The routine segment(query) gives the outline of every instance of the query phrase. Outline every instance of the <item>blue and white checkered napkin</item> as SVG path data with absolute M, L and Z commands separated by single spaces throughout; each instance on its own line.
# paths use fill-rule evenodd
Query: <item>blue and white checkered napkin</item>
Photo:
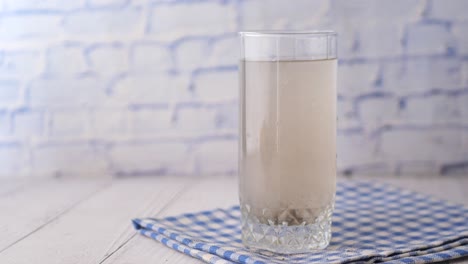
M 367 263 L 385 262 L 392 263 L 427 263 L 447 260 L 468 256 L 468 208 L 432 199 L 426 196 L 384 185 L 361 182 L 345 182 L 338 185 L 335 211 L 333 216 L 332 239 L 329 247 L 324 250 L 306 254 L 280 255 L 266 252 L 262 254 L 250 252 L 240 243 L 240 212 L 237 206 L 227 209 L 219 209 L 159 219 L 144 218 L 133 220 L 134 224 L 141 234 L 158 241 L 169 247 L 209 263 L 242 263 L 251 264 L 274 263 L 346 263 L 350 262 Z

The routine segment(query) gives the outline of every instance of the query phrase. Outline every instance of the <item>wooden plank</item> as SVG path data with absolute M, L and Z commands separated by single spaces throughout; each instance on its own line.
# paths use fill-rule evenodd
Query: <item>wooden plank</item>
M 12 194 L 18 191 L 21 191 L 25 187 L 31 184 L 33 184 L 33 182 L 38 183 L 40 182 L 36 180 L 36 181 L 24 179 L 6 179 L 8 180 L 3 179 L 5 180 L 0 180 L 0 199 L 5 196 Z
M 233 177 L 220 177 L 216 178 L 211 178 L 200 181 L 193 187 L 170 204 L 160 215 L 160 217 L 180 214 L 182 213 L 199 211 L 218 207 L 225 208 L 238 203 L 238 190 L 237 178 Z M 153 263 L 201 263 L 200 261 L 175 251 L 164 246 L 155 241 L 141 236 L 137 236 L 104 262 L 104 264 Z
M 461 191 L 463 195 L 464 203 L 466 206 L 468 203 L 468 175 L 467 175 L 464 177 L 460 178 L 460 185 Z
M 149 178 L 145 179 L 121 180 L 114 181 L 113 185 L 78 205 L 72 210 L 58 218 L 53 224 L 46 226 L 29 237 L 0 254 L 0 263 L 20 264 L 33 263 L 98 263 L 103 259 L 129 240 L 135 233 L 131 225 L 131 219 L 137 216 L 146 215 L 155 215 L 186 186 L 192 181 L 187 179 Z
M 59 216 L 77 204 L 105 186 L 106 182 L 101 181 L 65 180 L 50 179 L 28 185 L 23 188 L 19 185 L 11 189 L 0 198 L 0 211 L 2 215 L 0 218 L 0 253 L 31 235 L 35 232 L 56 219 Z

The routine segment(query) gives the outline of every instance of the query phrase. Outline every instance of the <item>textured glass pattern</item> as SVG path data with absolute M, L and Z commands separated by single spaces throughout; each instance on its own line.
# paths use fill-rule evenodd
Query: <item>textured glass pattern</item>
M 306 252 L 317 249 L 323 249 L 328 245 L 331 238 L 331 220 L 333 209 L 333 203 L 325 208 L 317 209 L 292 209 L 286 208 L 278 210 L 265 209 L 259 210 L 254 210 L 248 205 L 241 206 L 242 228 L 242 240 L 245 245 L 254 250 L 268 250 L 280 253 L 299 253 Z

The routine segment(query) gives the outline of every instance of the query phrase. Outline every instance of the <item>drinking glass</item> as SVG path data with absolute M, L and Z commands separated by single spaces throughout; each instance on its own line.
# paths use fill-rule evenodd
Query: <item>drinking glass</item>
M 242 216 L 242 242 L 248 247 L 254 250 L 266 250 L 284 254 L 308 252 L 313 250 L 326 248 L 331 238 L 331 220 L 334 204 L 336 181 L 336 114 L 337 34 L 332 31 L 313 31 L 301 32 L 279 31 L 260 31 L 256 32 L 240 32 L 241 49 L 240 70 L 240 107 L 239 116 L 240 138 L 239 142 L 240 204 Z

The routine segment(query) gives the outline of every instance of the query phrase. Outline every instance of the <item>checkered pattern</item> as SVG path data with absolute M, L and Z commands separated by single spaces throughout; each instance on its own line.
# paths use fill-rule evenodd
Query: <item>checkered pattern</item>
M 397 263 L 428 263 L 453 259 L 468 255 L 468 209 L 461 206 L 435 200 L 423 195 L 385 185 L 352 181 L 338 184 L 335 213 L 333 217 L 332 238 L 330 245 L 327 249 L 307 254 L 279 255 L 268 252 L 254 253 L 244 249 L 240 239 L 240 212 L 238 206 L 227 209 L 219 209 L 160 219 L 145 218 L 133 220 L 135 227 L 141 234 L 154 239 L 169 247 L 206 262 L 215 264 L 230 263 L 260 264 L 267 263 L 285 264 L 290 263 L 374 263 L 378 262 Z

